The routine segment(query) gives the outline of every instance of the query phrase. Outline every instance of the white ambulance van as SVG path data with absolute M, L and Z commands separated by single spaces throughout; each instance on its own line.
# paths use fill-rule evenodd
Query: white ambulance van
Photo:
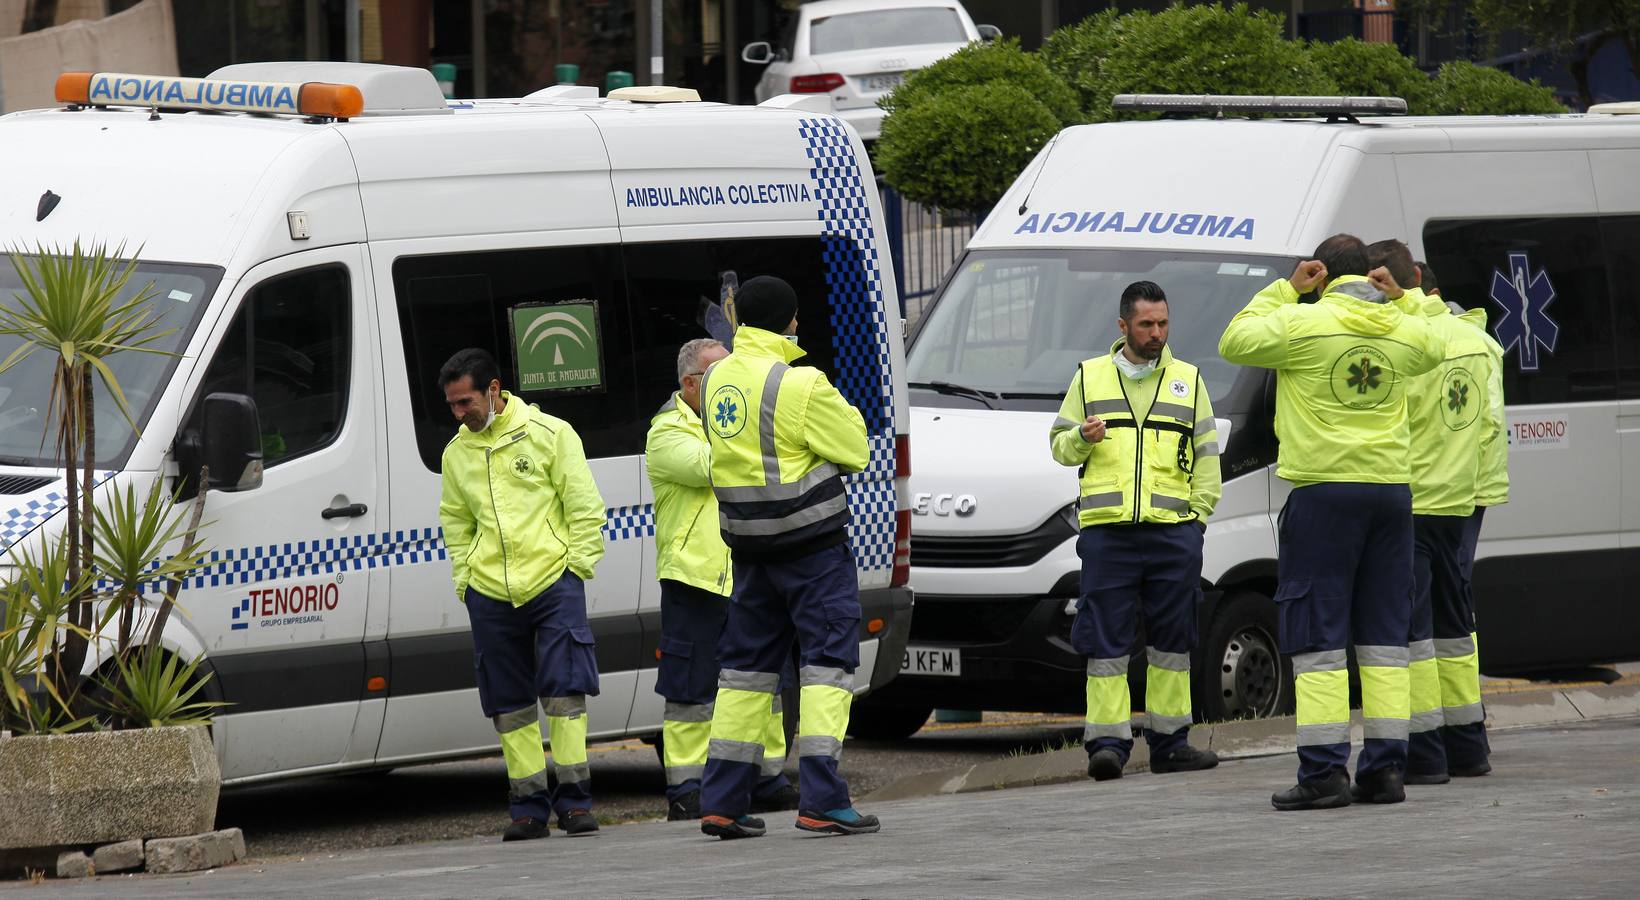
M 859 137 L 831 114 L 783 97 L 753 109 L 675 100 L 692 92 L 638 90 L 639 101 L 600 99 L 593 88 L 551 88 L 523 99 L 446 102 L 425 70 L 318 62 L 230 66 L 203 80 L 112 75 L 65 77 L 67 107 L 0 117 L 0 239 L 13 248 L 98 242 L 142 249 L 137 287 L 153 281 L 171 356 L 125 354 L 114 367 L 138 415 L 139 434 L 100 397 L 96 455 L 104 490 L 178 483 L 213 461 L 205 514 L 210 564 L 186 584 L 163 640 L 179 655 L 206 657 L 212 695 L 229 703 L 213 729 L 227 782 L 494 753 L 497 738 L 478 705 L 467 615 L 454 595 L 437 516 L 440 452 L 456 430 L 434 376 L 453 351 L 474 345 L 495 351 L 510 389 L 577 427 L 607 508 L 606 555 L 587 591 L 602 680 L 589 711 L 595 738 L 658 733 L 663 703 L 654 693 L 659 623 L 652 498 L 641 455 L 650 418 L 675 389 L 677 347 L 697 337 L 727 275 L 780 274 L 799 290 L 803 347 L 866 418 L 872 462 L 848 484 L 864 614 L 856 691 L 879 687 L 897 673 L 911 613 L 904 545 L 910 515 L 897 513 L 908 450 L 901 328 L 874 180 Z M 40 540 L 60 526 L 63 489 L 41 440 L 52 375 L 42 355 L 0 376 L 0 546 Z M 0 297 L 19 287 L 9 264 L 0 268 Z M 250 408 L 254 427 L 235 428 L 232 410 Z M 258 455 L 265 474 L 240 480 Z
M 1207 720 L 1274 713 L 1291 707 L 1290 678 L 1275 641 L 1276 517 L 1291 487 L 1274 475 L 1273 373 L 1224 363 L 1215 350 L 1226 323 L 1255 294 L 1336 232 L 1404 240 L 1437 274 L 1444 298 L 1487 311 L 1491 333 L 1504 345 L 1512 501 L 1487 513 L 1475 576 L 1482 665 L 1487 672 L 1510 672 L 1640 658 L 1640 620 L 1630 598 L 1640 571 L 1640 122 L 1640 114 L 1446 118 L 1352 118 L 1374 104 L 1362 98 L 1332 110 L 1304 97 L 1291 102 L 1307 120 L 1165 120 L 1073 127 L 1044 148 L 982 225 L 911 336 L 908 365 L 915 433 L 912 562 L 918 609 L 901 678 L 866 705 L 886 730 L 913 728 L 930 707 L 1080 711 L 1084 668 L 1068 641 L 1080 563 L 1075 552 L 1077 477 L 1048 456 L 1047 431 L 1079 360 L 1108 352 L 1116 336 L 1116 303 L 1125 284 L 1141 279 L 1159 282 L 1170 298 L 1172 352 L 1202 369 L 1220 423 L 1224 492 L 1207 534 L 1195 695 L 1198 714 Z M 1190 110 L 1183 97 L 1147 101 L 1154 110 Z M 1281 115 L 1281 99 L 1262 98 L 1266 111 Z

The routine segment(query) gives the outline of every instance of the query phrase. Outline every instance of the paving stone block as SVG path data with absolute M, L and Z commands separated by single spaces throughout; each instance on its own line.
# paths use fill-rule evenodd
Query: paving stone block
M 59 854 L 55 865 L 55 877 L 60 878 L 82 878 L 91 876 L 94 872 L 91 858 L 81 851 L 67 851 Z
M 137 839 L 106 845 L 96 848 L 92 855 L 92 862 L 97 873 L 104 874 L 142 869 L 145 856 L 143 840 Z
M 147 842 L 145 849 L 146 870 L 152 874 L 168 874 L 203 870 L 224 866 L 243 858 L 245 851 L 244 838 L 239 828 L 233 828 L 187 837 L 155 839 Z

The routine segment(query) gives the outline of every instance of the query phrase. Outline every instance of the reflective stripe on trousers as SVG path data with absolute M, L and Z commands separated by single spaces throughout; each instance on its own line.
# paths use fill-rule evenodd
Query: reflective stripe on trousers
M 1465 638 L 1437 639 L 1433 642 L 1437 665 L 1444 725 L 1466 725 L 1484 722 L 1485 716 L 1481 695 L 1477 640 L 1473 634 Z
M 1347 668 L 1347 653 L 1343 650 L 1328 650 L 1315 652 L 1294 654 L 1292 658 L 1295 677 L 1297 740 L 1299 746 L 1329 745 L 1349 742 L 1349 682 Z
M 1436 730 L 1444 723 L 1441 707 L 1440 679 L 1433 640 L 1421 640 L 1409 644 L 1408 674 L 1410 685 L 1410 733 L 1424 733 Z
M 1409 735 L 1411 702 L 1408 647 L 1404 646 L 1355 645 L 1362 688 L 1363 735 L 1367 739 L 1407 740 Z
M 1132 711 L 1127 675 L 1129 660 L 1127 656 L 1105 658 L 1088 658 L 1087 665 L 1084 742 L 1089 743 L 1099 738 L 1112 738 L 1123 741 L 1132 741 L 1131 717 Z

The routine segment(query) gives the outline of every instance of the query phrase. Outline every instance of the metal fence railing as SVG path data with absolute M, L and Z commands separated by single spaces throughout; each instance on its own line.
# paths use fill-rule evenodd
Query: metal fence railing
M 899 290 L 902 315 L 909 324 L 917 319 L 951 267 L 956 263 L 976 228 L 980 217 L 969 213 L 955 213 L 931 208 L 909 201 L 879 179 L 895 280 Z

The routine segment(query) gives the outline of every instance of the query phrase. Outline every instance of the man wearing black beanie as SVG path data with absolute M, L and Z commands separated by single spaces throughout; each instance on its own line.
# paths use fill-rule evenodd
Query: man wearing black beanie
M 718 648 L 720 674 L 701 794 L 702 832 L 725 839 L 762 836 L 765 822 L 749 815 L 751 793 L 761 771 L 764 728 L 795 638 L 801 687 L 798 745 L 801 806 L 796 827 L 828 835 L 877 832 L 878 819 L 856 812 L 837 767 L 846 730 L 859 649 L 860 610 L 857 575 L 846 532 L 850 516 L 842 475 L 863 470 L 870 458 L 863 418 L 816 367 L 789 365 L 805 353 L 795 344 L 797 297 L 791 286 L 777 277 L 759 276 L 743 283 L 728 309 L 737 326 L 731 354 L 711 367 L 703 377 L 701 411 L 711 453 L 711 480 L 719 505 L 719 523 L 733 560 L 733 601 Z

